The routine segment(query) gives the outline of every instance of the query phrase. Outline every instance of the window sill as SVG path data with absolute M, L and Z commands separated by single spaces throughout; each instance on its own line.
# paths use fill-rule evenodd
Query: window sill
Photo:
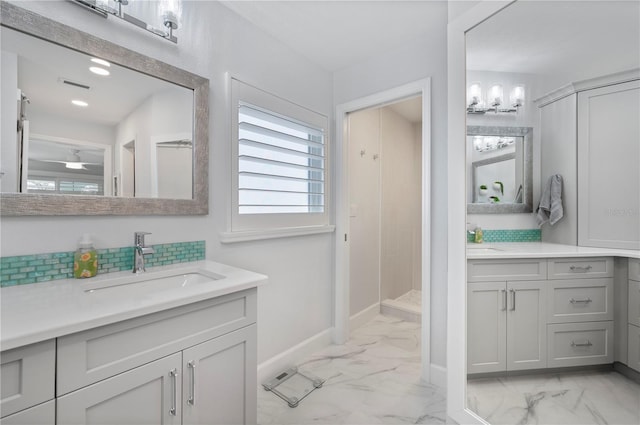
M 319 225 L 317 226 L 308 226 L 272 229 L 224 232 L 220 233 L 220 242 L 225 244 L 261 240 L 312 235 L 327 233 L 332 233 L 336 230 L 334 225 Z

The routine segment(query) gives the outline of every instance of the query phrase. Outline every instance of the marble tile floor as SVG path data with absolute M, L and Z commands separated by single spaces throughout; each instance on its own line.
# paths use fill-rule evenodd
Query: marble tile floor
M 416 307 L 421 308 L 422 302 L 422 291 L 413 289 L 408 292 L 395 299 L 396 301 L 408 304 Z
M 512 377 L 473 379 L 468 380 L 467 391 L 468 407 L 492 424 L 560 424 L 564 425 L 577 424 L 635 424 L 640 424 L 640 385 L 614 371 L 589 371 L 557 374 L 529 375 Z
M 323 424 L 362 425 L 385 424 L 445 424 L 446 412 L 445 390 L 420 381 L 420 325 L 379 314 L 370 322 L 352 332 L 350 340 L 345 345 L 332 345 L 310 357 L 298 365 L 300 371 L 310 373 L 326 380 L 323 386 L 310 394 L 295 408 L 291 408 L 281 399 L 260 387 L 258 391 L 258 421 L 259 425 L 280 424 Z

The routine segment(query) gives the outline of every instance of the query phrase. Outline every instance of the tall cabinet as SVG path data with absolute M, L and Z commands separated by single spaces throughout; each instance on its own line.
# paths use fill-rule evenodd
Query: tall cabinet
M 578 94 L 578 187 L 578 208 L 580 212 L 578 223 L 578 244 L 582 246 L 634 249 L 640 249 L 640 81 L 635 81 L 584 91 Z
M 564 183 L 563 192 L 564 218 L 552 227 L 545 225 L 542 229 L 542 241 L 584 246 L 631 249 L 640 249 L 640 120 L 640 71 L 636 71 L 571 84 L 538 100 L 540 108 L 541 142 L 541 184 L 545 184 L 551 175 L 562 174 Z

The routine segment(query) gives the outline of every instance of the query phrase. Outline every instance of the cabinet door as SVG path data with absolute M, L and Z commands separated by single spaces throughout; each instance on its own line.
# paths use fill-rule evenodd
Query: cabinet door
M 547 352 L 546 345 L 546 288 L 547 282 L 541 281 L 508 282 L 507 287 L 508 292 L 507 325 L 507 370 L 520 370 L 546 367 Z
M 640 281 L 635 281 L 629 280 L 628 305 L 628 323 L 636 326 L 640 327 Z
M 176 353 L 70 393 L 57 399 L 57 424 L 125 424 L 129 425 L 148 424 L 181 424 L 181 382 L 177 375 L 181 370 L 181 353 Z
M 507 295 L 505 282 L 484 282 L 480 283 L 469 283 L 467 293 L 467 373 L 477 373 L 503 371 L 506 369 L 506 321 Z
M 21 411 L 12 415 L 6 416 L 0 419 L 0 425 L 55 425 L 55 400 L 52 400 Z
M 195 346 L 183 352 L 183 422 L 187 424 L 226 425 L 255 424 L 257 420 L 256 411 L 257 398 L 256 341 L 256 325 L 252 325 L 239 330 Z
M 628 327 L 628 358 L 627 365 L 640 373 L 640 327 L 629 324 Z
M 638 161 L 640 157 L 640 127 L 637 120 L 640 115 L 640 80 L 579 92 L 578 100 L 578 197 L 580 216 L 578 222 L 578 244 L 582 246 L 634 249 L 640 249 L 640 221 L 637 214 L 640 209 L 640 169 Z

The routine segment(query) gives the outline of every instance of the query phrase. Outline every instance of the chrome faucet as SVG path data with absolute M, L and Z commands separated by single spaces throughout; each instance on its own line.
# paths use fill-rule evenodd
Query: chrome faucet
M 155 250 L 151 247 L 145 246 L 145 235 L 152 234 L 148 232 L 135 232 L 134 237 L 134 264 L 133 273 L 140 273 L 145 272 L 145 255 L 149 255 L 155 253 Z

